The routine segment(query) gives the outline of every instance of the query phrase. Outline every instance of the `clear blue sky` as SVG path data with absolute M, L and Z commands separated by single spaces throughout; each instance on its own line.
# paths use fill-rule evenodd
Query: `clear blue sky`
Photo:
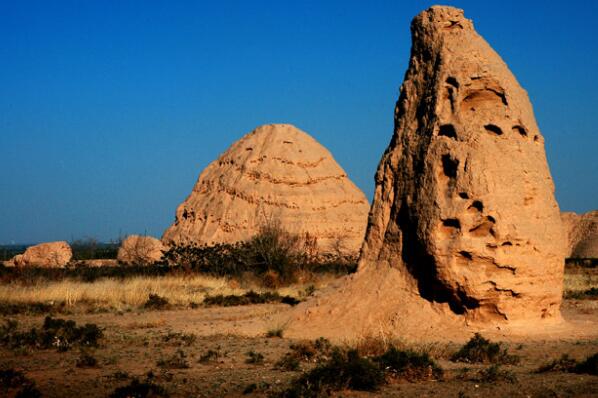
M 294 123 L 324 144 L 370 198 L 373 194 L 375 168 L 392 135 L 393 109 L 408 61 L 410 45 L 409 23 L 412 17 L 435 2 L 423 1 L 123 1 L 0 1 L 0 243 L 27 242 L 92 237 L 105 241 L 126 233 L 147 233 L 158 237 L 173 220 L 175 208 L 191 190 L 201 170 L 239 137 L 261 124 L 277 122 Z M 598 1 L 475 1 L 444 1 L 464 9 L 480 32 L 500 54 L 530 94 L 543 135 L 561 209 L 582 212 L 598 208 L 598 23 Z

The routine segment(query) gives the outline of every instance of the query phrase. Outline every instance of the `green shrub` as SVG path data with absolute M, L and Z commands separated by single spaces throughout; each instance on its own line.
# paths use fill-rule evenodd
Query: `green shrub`
M 480 363 L 516 364 L 519 360 L 518 356 L 508 354 L 508 348 L 502 349 L 500 343 L 493 343 L 483 337 L 477 332 L 459 351 L 452 355 L 451 360 L 457 362 Z

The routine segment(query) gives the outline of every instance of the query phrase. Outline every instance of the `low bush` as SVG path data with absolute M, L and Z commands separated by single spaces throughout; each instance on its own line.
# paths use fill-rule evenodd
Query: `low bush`
M 167 398 L 169 395 L 163 387 L 148 380 L 141 382 L 135 378 L 128 385 L 116 388 L 114 392 L 109 396 L 112 398 Z
M 406 351 L 399 350 L 392 346 L 388 351 L 375 359 L 386 372 L 395 378 L 402 378 L 409 381 L 432 380 L 438 380 L 442 378 L 443 372 L 441 368 L 430 357 L 428 353 L 420 353 L 408 350 Z
M 254 291 L 249 291 L 242 295 L 217 295 L 204 297 L 204 305 L 222 306 L 226 307 L 231 306 L 235 306 L 270 303 L 281 303 L 291 305 L 297 305 L 300 301 L 291 296 L 282 296 L 276 292 L 270 292 L 258 293 Z
M 0 370 L 0 395 L 7 396 L 34 398 L 42 397 L 40 391 L 35 387 L 35 382 L 25 376 L 21 371 L 17 371 L 11 368 Z
M 199 363 L 207 363 L 212 362 L 218 359 L 220 355 L 219 351 L 211 350 L 211 349 L 202 354 L 198 360 Z
M 479 363 L 510 364 L 515 364 L 519 362 L 519 357 L 514 355 L 509 355 L 507 348 L 502 349 L 500 343 L 493 343 L 483 337 L 477 332 L 460 350 L 451 356 L 451 360 L 456 362 Z
M 170 332 L 162 337 L 162 342 L 173 343 L 180 346 L 181 345 L 190 346 L 196 342 L 197 338 L 196 334 L 188 333 Z
M 163 309 L 169 305 L 169 304 L 168 300 L 162 297 L 157 294 L 152 294 L 150 293 L 147 301 L 144 303 L 143 308 L 148 309 L 159 310 Z
M 478 372 L 478 376 L 473 380 L 485 383 L 494 383 L 504 381 L 510 383 L 516 383 L 517 379 L 515 375 L 512 371 L 503 369 L 500 364 L 493 364 L 487 368 L 483 369 Z
M 593 287 L 583 291 L 566 291 L 564 295 L 565 300 L 566 299 L 575 299 L 579 300 L 588 299 L 597 299 L 598 297 L 598 288 L 594 287 Z
M 41 315 L 51 313 L 60 313 L 65 311 L 65 304 L 64 302 L 53 304 L 44 303 L 40 302 L 26 303 L 16 303 L 0 302 L 0 315 L 8 316 L 21 314 L 34 315 Z
M 264 360 L 264 358 L 263 354 L 262 354 L 252 350 L 246 353 L 247 357 L 247 358 L 244 363 L 251 364 L 263 364 Z
M 395 347 L 391 347 L 381 355 L 373 357 L 364 357 L 355 349 L 343 349 L 336 347 L 331 347 L 328 341 L 323 338 L 313 343 L 303 343 L 294 346 L 293 351 L 285 356 L 277 363 L 277 367 L 284 370 L 298 370 L 300 359 L 311 361 L 320 356 L 330 355 L 329 359 L 324 361 L 292 382 L 290 387 L 279 394 L 280 397 L 319 397 L 324 391 L 346 389 L 369 391 L 377 390 L 381 385 L 389 380 L 401 378 L 409 381 L 432 380 L 438 380 L 442 378 L 443 371 L 430 357 L 427 353 L 419 353 L 411 351 L 401 351 Z
M 575 359 L 571 358 L 566 354 L 563 354 L 560 358 L 552 361 L 546 364 L 539 367 L 536 371 L 536 373 L 542 373 L 554 371 L 570 371 L 577 365 L 577 361 Z
M 81 368 L 85 368 L 96 367 L 98 364 L 97 360 L 91 353 L 86 350 L 81 350 L 80 353 L 79 357 L 76 362 L 76 367 Z
M 577 364 L 571 371 L 575 373 L 582 373 L 594 375 L 598 375 L 598 352 L 588 357 L 583 361 Z
M 277 337 L 278 338 L 282 338 L 284 333 L 284 329 L 282 328 L 275 328 L 268 330 L 266 333 L 266 337 L 273 338 Z
M 190 366 L 186 358 L 187 357 L 184 351 L 179 349 L 172 356 L 158 360 L 157 365 L 163 368 L 174 369 L 186 369 L 190 367 Z
M 44 321 L 41 330 L 35 328 L 22 332 L 18 330 L 18 322 L 7 319 L 6 324 L 0 327 L 0 345 L 15 349 L 15 348 L 30 347 L 45 349 L 54 347 L 59 351 L 66 351 L 76 344 L 83 347 L 97 347 L 99 339 L 104 335 L 97 325 L 93 324 L 88 324 L 78 327 L 75 321 L 70 320 L 56 319 L 47 316 Z

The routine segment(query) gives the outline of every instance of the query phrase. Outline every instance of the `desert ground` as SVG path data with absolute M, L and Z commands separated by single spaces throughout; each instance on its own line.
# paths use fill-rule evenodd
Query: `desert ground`
M 3 326 L 0 335 L 1 392 L 3 396 L 33 396 L 37 392 L 46 397 L 83 396 L 95 397 L 114 396 L 228 397 L 239 396 L 319 396 L 306 394 L 292 395 L 293 381 L 310 371 L 330 362 L 332 345 L 346 351 L 354 347 L 363 358 L 373 358 L 391 347 L 427 354 L 442 370 L 442 376 L 436 377 L 398 373 L 364 392 L 346 386 L 325 387 L 317 393 L 323 396 L 450 396 L 461 397 L 504 396 L 537 397 L 598 396 L 598 376 L 568 371 L 565 365 L 539 372 L 540 368 L 566 355 L 579 362 L 598 352 L 598 300 L 594 292 L 598 285 L 598 267 L 570 264 L 566 267 L 563 318 L 584 333 L 562 333 L 557 329 L 533 338 L 501 335 L 489 332 L 483 335 L 518 359 L 497 366 L 490 361 L 475 363 L 454 360 L 453 356 L 472 336 L 467 334 L 459 341 L 406 341 L 396 337 L 370 335 L 356 341 L 314 342 L 285 338 L 285 325 L 276 323 L 278 316 L 291 308 L 290 304 L 274 303 L 241 305 L 223 300 L 210 302 L 206 297 L 241 297 L 251 290 L 260 293 L 270 292 L 303 300 L 319 289 L 342 277 L 330 274 L 312 276 L 309 281 L 275 289 L 267 289 L 256 279 L 221 278 L 202 275 L 184 275 L 101 277 L 91 282 L 69 277 L 50 281 L 31 276 L 17 281 L 3 274 L 0 294 Z M 64 349 L 57 343 L 62 332 L 57 332 L 53 342 L 46 346 L 13 337 L 32 329 L 41 330 L 46 316 L 75 321 L 77 326 L 94 323 L 102 333 L 95 344 L 80 344 L 74 341 Z M 132 390 L 117 389 L 132 385 Z

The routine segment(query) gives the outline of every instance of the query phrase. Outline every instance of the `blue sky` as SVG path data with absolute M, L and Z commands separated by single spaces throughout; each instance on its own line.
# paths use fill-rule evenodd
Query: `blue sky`
M 30 242 L 91 237 L 105 241 L 132 232 L 159 236 L 173 220 L 176 206 L 189 194 L 201 170 L 239 137 L 261 124 L 279 122 L 295 124 L 325 145 L 369 198 L 373 194 L 375 168 L 392 135 L 393 109 L 408 61 L 410 45 L 409 23 L 412 17 L 435 2 L 421 1 L 159 1 L 0 1 L 0 243 Z M 598 12 L 598 1 L 570 1 L 566 2 L 524 1 L 444 1 L 462 8 L 488 42 L 498 51 L 530 95 L 543 135 L 561 209 L 582 212 L 598 208 L 598 111 L 598 25 L 590 21 Z

